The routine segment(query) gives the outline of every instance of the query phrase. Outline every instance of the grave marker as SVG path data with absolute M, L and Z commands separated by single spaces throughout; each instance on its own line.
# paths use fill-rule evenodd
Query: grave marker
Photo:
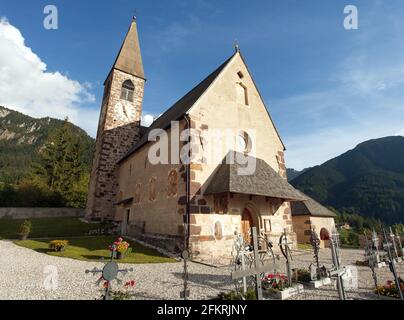
M 340 300 L 346 300 L 346 294 L 343 281 L 343 277 L 346 273 L 346 269 L 339 264 L 341 264 L 341 260 L 339 254 L 339 235 L 338 235 L 336 230 L 334 229 L 330 239 L 332 258 L 333 264 L 333 268 L 329 273 L 331 278 L 335 278 L 337 282 L 337 288 Z
M 393 246 L 389 241 L 386 231 L 384 227 L 382 227 L 383 234 L 385 242 L 385 246 L 384 246 L 387 251 L 389 259 L 389 267 L 391 272 L 392 272 L 396 285 L 401 300 L 404 300 L 402 291 L 400 289 L 400 283 L 396 269 L 395 264 L 395 259 L 394 259 L 391 251 L 391 247 Z
M 97 280 L 96 284 L 99 285 L 103 280 L 106 281 L 107 285 L 105 288 L 105 292 L 103 300 L 111 300 L 110 294 L 111 283 L 114 279 L 119 285 L 123 281 L 117 278 L 119 273 L 125 274 L 133 271 L 133 268 L 119 269 L 118 264 L 114 261 L 115 253 L 115 245 L 113 245 L 110 260 L 108 263 L 106 263 L 103 269 L 98 269 L 96 266 L 94 269 L 85 271 L 86 274 L 91 273 L 94 275 L 98 273 L 102 274 L 100 278 Z
M 263 264 L 261 265 L 259 256 L 257 231 L 256 227 L 252 227 L 253 251 L 253 267 L 242 270 L 233 271 L 231 274 L 231 279 L 234 280 L 245 278 L 249 276 L 254 276 L 256 281 L 255 282 L 255 287 L 256 295 L 258 300 L 263 300 L 262 287 L 262 282 L 261 273 L 265 273 L 277 268 L 276 263 Z

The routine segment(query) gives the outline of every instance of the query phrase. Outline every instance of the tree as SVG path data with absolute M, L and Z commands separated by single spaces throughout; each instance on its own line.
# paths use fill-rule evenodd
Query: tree
M 40 162 L 34 166 L 34 171 L 35 175 L 41 178 L 50 190 L 61 195 L 68 206 L 84 206 L 85 202 L 83 192 L 85 192 L 88 184 L 88 174 L 85 166 L 82 161 L 83 148 L 79 139 L 72 133 L 72 126 L 66 118 L 61 128 L 55 131 L 46 144 L 44 149 L 40 153 Z

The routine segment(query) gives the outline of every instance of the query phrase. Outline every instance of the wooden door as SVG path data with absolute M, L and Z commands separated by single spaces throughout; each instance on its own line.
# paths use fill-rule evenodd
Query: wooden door
M 250 231 L 251 233 L 251 228 L 254 227 L 254 223 L 251 212 L 249 210 L 245 209 L 242 215 L 241 224 L 241 231 L 246 243 L 251 243 L 251 238 Z

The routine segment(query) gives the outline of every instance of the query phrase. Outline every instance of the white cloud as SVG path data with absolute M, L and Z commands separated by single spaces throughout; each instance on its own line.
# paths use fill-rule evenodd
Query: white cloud
M 404 129 L 403 127 L 400 131 L 395 134 L 397 136 L 403 136 L 404 138 Z
M 68 116 L 72 122 L 80 126 L 94 136 L 98 119 L 99 111 L 83 107 L 83 103 L 91 103 L 95 101 L 94 95 L 90 92 L 91 84 L 87 83 L 82 84 L 77 81 L 71 79 L 59 72 L 48 72 L 46 63 L 25 44 L 25 40 L 19 29 L 9 23 L 6 18 L 0 18 L 0 104 L 19 111 L 34 117 L 44 117 L 48 116 L 62 119 Z
M 141 125 L 146 126 L 144 127 L 148 127 L 153 123 L 155 118 L 154 115 L 150 114 L 143 114 L 141 120 Z

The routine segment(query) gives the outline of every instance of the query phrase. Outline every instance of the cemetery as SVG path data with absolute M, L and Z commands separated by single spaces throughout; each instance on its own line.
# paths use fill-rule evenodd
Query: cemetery
M 311 248 L 295 249 L 284 232 L 277 243 L 268 240 L 253 227 L 250 232 L 251 242 L 246 241 L 242 235 L 235 235 L 231 261 L 227 266 L 217 267 L 195 262 L 185 251 L 181 258 L 170 256 L 133 240 L 109 234 L 112 229 L 105 228 L 104 234 L 90 235 L 95 232 L 77 224 L 80 231 L 85 230 L 84 234 L 69 237 L 63 233 L 63 240 L 54 234 L 55 238 L 32 238 L 27 234 L 28 240 L 5 239 L 0 241 L 2 271 L 0 275 L 0 299 L 95 300 L 132 300 L 157 299 L 180 300 L 184 299 L 199 300 L 401 300 L 404 283 L 400 276 L 404 270 L 402 246 L 397 236 L 389 229 L 382 228 L 382 244 L 376 231 L 366 235 L 366 250 L 340 249 L 337 232 L 333 232 L 330 237 L 330 248 L 320 248 L 319 236 L 313 227 L 311 238 Z M 102 231 L 101 226 L 95 224 L 91 227 Z M 34 220 L 33 224 L 40 228 L 40 222 Z M 28 227 L 25 220 L 22 226 Z

